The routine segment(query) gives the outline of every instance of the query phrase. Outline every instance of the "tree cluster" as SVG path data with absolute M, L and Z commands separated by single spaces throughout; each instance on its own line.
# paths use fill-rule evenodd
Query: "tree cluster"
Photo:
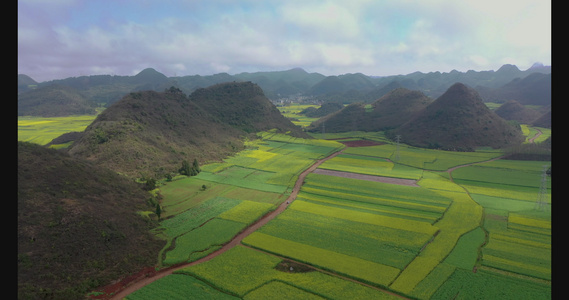
M 183 160 L 181 168 L 179 169 L 179 173 L 183 175 L 190 176 L 194 176 L 199 174 L 201 170 L 197 161 L 195 158 L 193 162 L 190 166 L 190 164 L 187 160 Z

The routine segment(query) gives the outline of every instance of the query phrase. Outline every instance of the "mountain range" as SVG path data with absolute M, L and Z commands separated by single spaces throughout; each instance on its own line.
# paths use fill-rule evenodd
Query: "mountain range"
M 322 101 L 350 95 L 358 99 L 362 95 L 375 100 L 364 103 L 353 103 L 322 119 L 327 128 L 341 130 L 385 130 L 388 136 L 401 135 L 403 142 L 412 145 L 467 151 L 476 146 L 498 147 L 523 141 L 520 131 L 486 107 L 479 92 L 460 83 L 453 84 L 435 100 L 422 91 L 405 88 L 406 83 L 428 86 L 426 77 L 374 78 L 359 74 L 329 77 L 296 69 L 290 71 L 240 74 L 242 79 L 226 74 L 203 76 L 167 77 L 153 69 L 146 69 L 135 76 L 86 76 L 38 84 L 26 76 L 19 76 L 19 109 L 36 109 L 38 114 L 74 106 L 73 101 L 89 106 L 103 105 L 107 106 L 83 132 L 67 134 L 59 140 L 74 141 L 67 149 L 58 150 L 18 141 L 18 297 L 24 299 L 78 299 L 94 288 L 129 275 L 155 263 L 157 253 L 165 243 L 150 236 L 148 229 L 156 225 L 156 216 L 148 217 L 136 213 L 141 211 L 152 212 L 157 202 L 132 179 L 160 179 L 177 172 L 184 161 L 196 161 L 203 164 L 227 157 L 244 148 L 244 137 L 253 138 L 256 132 L 272 129 L 299 137 L 310 138 L 304 131 L 283 116 L 265 94 L 307 97 Z M 495 73 L 519 75 L 512 67 Z M 487 85 L 487 92 L 499 90 L 500 84 Z M 444 78 L 450 74 L 440 73 L 434 77 Z M 504 81 L 514 86 L 519 80 Z M 319 123 L 314 123 L 313 130 L 319 129 Z
M 454 83 L 460 82 L 476 89 L 484 101 L 502 103 L 513 99 L 522 104 L 547 105 L 551 104 L 551 67 L 535 64 L 530 68 L 521 72 L 515 65 L 504 65 L 496 71 L 473 71 L 461 72 L 454 70 L 448 73 L 434 72 L 425 73 L 416 72 L 405 75 L 398 75 L 379 77 L 369 76 L 359 73 L 328 76 L 317 73 L 309 73 L 300 68 L 282 71 L 243 73 L 232 75 L 225 73 L 204 76 L 198 75 L 175 77 L 168 77 L 152 68 L 148 68 L 133 76 L 95 75 L 66 78 L 38 83 L 24 74 L 18 75 L 18 103 L 19 115 L 41 114 L 37 110 L 28 110 L 32 103 L 38 103 L 40 98 L 45 102 L 56 102 L 50 94 L 54 94 L 52 86 L 66 87 L 72 90 L 92 107 L 101 105 L 108 106 L 122 98 L 127 93 L 146 90 L 162 91 L 173 86 L 188 94 L 198 89 L 225 82 L 241 82 L 250 81 L 260 86 L 266 96 L 274 101 L 290 99 L 309 99 L 315 102 L 337 102 L 346 104 L 356 102 L 371 103 L 392 90 L 399 87 L 420 91 L 431 98 L 436 98 L 441 95 Z

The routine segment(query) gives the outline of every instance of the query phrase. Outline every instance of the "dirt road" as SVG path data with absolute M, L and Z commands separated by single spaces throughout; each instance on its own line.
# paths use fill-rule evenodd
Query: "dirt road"
M 340 150 L 323 159 L 319 160 L 300 174 L 289 197 L 275 210 L 268 213 L 256 222 L 237 235 L 230 241 L 224 245 L 218 250 L 212 253 L 207 256 L 193 262 L 179 265 L 158 271 L 144 274 L 138 278 L 129 282 L 125 285 L 115 284 L 116 290 L 105 290 L 110 296 L 97 297 L 97 299 L 122 299 L 137 290 L 157 280 L 173 273 L 173 272 L 189 266 L 196 265 L 208 261 L 234 247 L 239 244 L 246 237 L 261 227 L 281 213 L 294 201 L 304 181 L 305 177 L 316 169 L 324 162 L 340 154 L 344 150 Z

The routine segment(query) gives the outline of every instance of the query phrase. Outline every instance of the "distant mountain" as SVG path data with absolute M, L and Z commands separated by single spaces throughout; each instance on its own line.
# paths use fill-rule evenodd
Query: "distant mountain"
M 524 140 L 521 130 L 509 124 L 503 119 L 487 108 L 480 96 L 475 90 L 461 83 L 456 83 L 415 117 L 401 126 L 388 133 L 391 137 L 400 135 L 403 142 L 413 146 L 444 149 L 449 150 L 472 150 L 480 146 L 487 146 L 495 148 L 517 145 Z
M 30 116 L 28 115 L 47 117 L 55 117 L 73 115 L 83 115 L 96 113 L 95 109 L 96 105 L 88 100 L 82 93 L 72 87 L 59 85 L 50 85 L 34 89 L 18 95 L 18 116 Z
M 18 74 L 18 94 L 33 89 L 38 84 L 35 80 L 28 76 L 24 74 Z
M 136 85 L 133 91 L 156 90 L 163 90 L 169 86 L 170 79 L 168 77 L 152 68 L 146 68 L 130 79 L 132 84 Z
M 290 131 L 291 135 L 309 137 L 282 115 L 264 95 L 258 86 L 249 82 L 236 82 L 220 84 L 197 90 L 188 97 L 180 89 L 172 88 L 164 92 L 147 91 L 130 93 L 98 115 L 94 122 L 88 126 L 82 136 L 69 147 L 69 153 L 73 156 L 85 158 L 112 170 L 134 177 L 155 177 L 160 178 L 179 169 L 183 160 L 192 161 L 196 158 L 201 165 L 211 161 L 218 161 L 242 149 L 243 145 L 242 137 L 252 132 L 275 128 L 283 132 Z
M 551 67 L 535 64 L 523 72 L 513 65 L 505 65 L 496 71 L 473 71 L 461 72 L 454 70 L 450 72 L 414 72 L 410 74 L 378 77 L 365 75 L 360 73 L 326 76 L 316 73 L 309 73 L 300 68 L 281 71 L 243 73 L 232 75 L 222 73 L 206 76 L 196 75 L 176 77 L 168 77 L 151 68 L 145 69 L 135 76 L 122 76 L 100 75 L 73 77 L 45 82 L 37 83 L 37 88 L 55 84 L 72 87 L 82 93 L 87 100 L 108 106 L 131 92 L 150 90 L 161 92 L 173 85 L 188 95 L 197 89 L 225 82 L 239 82 L 250 81 L 259 85 L 267 97 L 273 100 L 282 99 L 309 99 L 315 102 L 336 102 L 345 104 L 357 102 L 371 103 L 395 88 L 402 87 L 412 90 L 417 90 L 434 99 L 443 94 L 452 84 L 459 82 L 474 87 L 482 94 L 484 101 L 495 101 L 497 96 L 499 101 L 515 100 L 523 104 L 549 105 L 541 103 L 551 102 L 550 98 L 538 96 L 550 94 L 551 86 L 533 78 L 533 84 L 524 86 L 525 90 L 516 94 L 511 91 L 505 92 L 500 89 L 517 78 L 521 80 L 534 73 L 541 74 L 551 74 Z M 29 85 L 19 85 L 19 92 L 26 93 L 30 91 Z M 538 104 L 535 99 L 543 99 Z
M 351 104 L 339 111 L 313 122 L 306 130 L 317 132 L 324 126 L 326 132 L 344 132 L 353 130 L 364 131 L 378 131 L 390 129 L 397 127 L 406 122 L 432 102 L 433 100 L 418 91 L 413 91 L 403 88 L 397 88 L 372 103 L 370 108 L 366 108 L 366 104 L 358 103 Z
M 155 264 L 158 251 L 164 246 L 165 242 L 155 238 L 149 231 L 156 223 L 137 214 L 137 211 L 154 211 L 155 207 L 148 204 L 149 194 L 142 189 L 142 185 L 85 160 L 74 158 L 60 151 L 25 142 L 18 142 L 17 227 L 17 261 L 18 299 L 83 299 L 85 294 L 102 285 L 110 284 L 114 280 L 125 277 Z
M 486 102 L 492 102 L 503 103 L 509 100 L 515 100 L 521 104 L 543 105 L 544 106 L 550 105 L 552 96 L 551 91 L 551 74 L 536 73 L 532 73 L 523 78 L 516 78 L 504 85 L 496 88 L 477 88 L 480 94 Z
M 534 126 L 547 128 L 551 128 L 552 121 L 551 120 L 551 109 L 545 113 L 535 120 L 532 125 Z
M 284 71 L 264 72 L 242 73 L 234 75 L 235 78 L 240 81 L 250 81 L 259 85 L 263 90 L 267 97 L 272 99 L 285 98 L 290 96 L 304 93 L 314 85 L 324 79 L 324 75 L 316 73 L 309 73 L 301 68 L 295 68 Z
M 514 100 L 510 100 L 502 105 L 497 109 L 494 112 L 499 116 L 506 120 L 513 120 L 517 121 L 522 124 L 532 124 L 536 120 L 543 114 L 533 109 L 525 107 L 518 102 Z

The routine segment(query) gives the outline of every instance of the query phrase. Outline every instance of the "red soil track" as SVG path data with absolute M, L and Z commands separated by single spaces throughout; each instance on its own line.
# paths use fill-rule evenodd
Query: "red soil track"
M 256 222 L 237 235 L 230 241 L 224 245 L 218 250 L 198 260 L 192 262 L 177 265 L 157 271 L 152 267 L 147 268 L 138 273 L 128 277 L 120 281 L 103 288 L 104 294 L 90 299 L 121 299 L 141 288 L 180 269 L 208 261 L 232 248 L 240 243 L 242 239 L 249 235 L 267 223 L 285 210 L 290 203 L 295 200 L 298 193 L 307 175 L 315 170 L 321 164 L 325 161 L 339 155 L 343 150 L 334 153 L 327 157 L 318 161 L 300 174 L 291 193 L 287 199 L 273 211 L 269 212 Z
M 93 299 L 122 299 L 137 290 L 159 279 L 171 274 L 175 271 L 194 265 L 208 261 L 234 247 L 240 244 L 243 239 L 267 223 L 285 210 L 290 203 L 295 200 L 306 176 L 317 169 L 322 163 L 341 154 L 343 150 L 334 153 L 325 158 L 319 160 L 300 174 L 291 193 L 287 199 L 273 211 L 269 212 L 256 222 L 248 227 L 243 231 L 235 236 L 232 240 L 225 244 L 218 250 L 198 260 L 188 263 L 180 264 L 156 271 L 154 267 L 150 267 L 103 288 L 103 295 L 90 297 Z M 377 142 L 365 140 L 359 140 L 357 141 L 347 141 L 341 142 L 348 147 L 358 147 L 378 145 L 383 144 Z M 390 183 L 411 185 L 415 183 L 406 182 L 402 183 L 388 182 Z M 406 299 L 398 294 L 393 294 L 393 295 Z M 381 291 L 392 294 L 386 290 Z

